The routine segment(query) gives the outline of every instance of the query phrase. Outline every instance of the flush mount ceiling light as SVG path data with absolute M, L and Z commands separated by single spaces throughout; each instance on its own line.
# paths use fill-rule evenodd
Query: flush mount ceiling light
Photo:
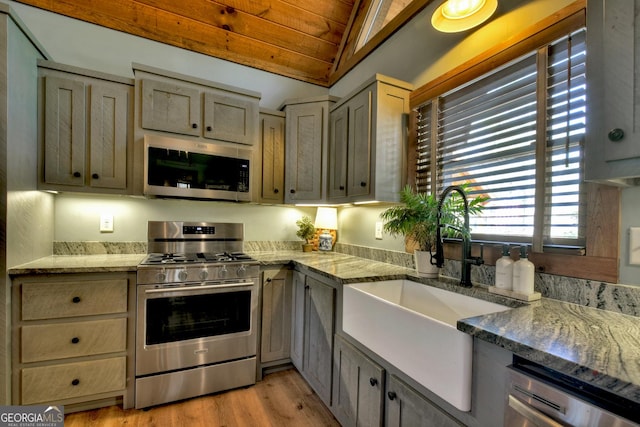
M 447 0 L 437 8 L 433 15 L 431 20 L 433 27 L 439 31 L 448 33 L 464 31 L 474 27 L 484 22 L 494 13 L 497 8 L 497 0 Z

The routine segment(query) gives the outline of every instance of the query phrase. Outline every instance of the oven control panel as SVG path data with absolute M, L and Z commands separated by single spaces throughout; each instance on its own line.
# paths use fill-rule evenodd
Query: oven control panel
M 182 283 L 196 283 L 206 281 L 255 278 L 256 280 L 259 276 L 259 264 L 235 263 L 224 263 L 226 264 L 178 266 L 174 265 L 166 266 L 138 266 L 137 275 L 137 284 L 159 284 Z

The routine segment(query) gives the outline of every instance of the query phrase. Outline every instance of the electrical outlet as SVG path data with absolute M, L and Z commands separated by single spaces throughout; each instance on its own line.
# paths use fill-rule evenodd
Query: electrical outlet
M 114 232 L 113 215 L 109 214 L 102 214 L 100 218 L 100 232 Z
M 631 227 L 629 231 L 629 265 L 640 265 L 640 227 Z
M 377 221 L 375 224 L 375 239 L 382 240 L 382 236 L 383 224 L 381 221 Z

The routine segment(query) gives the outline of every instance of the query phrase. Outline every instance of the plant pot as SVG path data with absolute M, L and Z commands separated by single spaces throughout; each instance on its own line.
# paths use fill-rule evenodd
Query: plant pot
M 424 251 L 414 250 L 414 261 L 417 274 L 421 277 L 430 278 L 438 278 L 439 274 L 440 268 L 435 265 L 431 265 L 431 253 L 428 251 Z
M 304 243 L 303 245 L 302 243 L 302 248 L 303 252 L 311 252 L 313 249 L 313 244 L 309 243 Z

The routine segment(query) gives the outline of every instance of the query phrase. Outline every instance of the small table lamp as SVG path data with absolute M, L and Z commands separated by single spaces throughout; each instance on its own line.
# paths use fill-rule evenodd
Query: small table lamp
M 337 209 L 330 207 L 318 207 L 315 222 L 315 228 L 322 230 L 322 232 L 319 237 L 319 243 L 318 247 L 319 251 L 331 251 L 333 247 L 333 238 L 329 231 L 330 230 L 337 230 Z

